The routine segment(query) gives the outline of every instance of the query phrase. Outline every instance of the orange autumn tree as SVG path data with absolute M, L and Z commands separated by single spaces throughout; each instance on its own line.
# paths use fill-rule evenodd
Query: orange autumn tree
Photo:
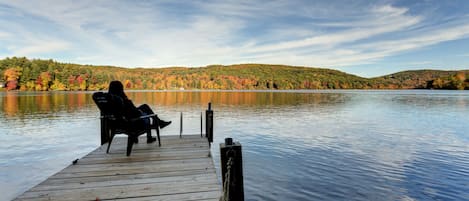
M 130 89 L 132 86 L 132 82 L 129 80 L 125 80 L 123 85 L 125 85 L 123 86 L 127 89 Z
M 6 82 L 6 89 L 9 90 L 13 90 L 18 88 L 18 81 L 21 75 L 21 68 L 17 67 L 13 68 L 10 68 L 5 70 L 4 73 L 4 79 Z
M 35 90 L 38 91 L 45 91 L 49 90 L 50 86 L 52 82 L 51 76 L 49 72 L 43 72 L 37 77 L 36 81 Z

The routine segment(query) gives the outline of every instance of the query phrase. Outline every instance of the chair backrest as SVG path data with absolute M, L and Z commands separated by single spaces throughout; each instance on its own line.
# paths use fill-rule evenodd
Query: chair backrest
M 102 117 L 108 120 L 109 125 L 111 129 L 117 129 L 116 133 L 125 133 L 129 134 L 134 133 L 142 133 L 148 126 L 143 119 L 134 121 L 129 121 L 129 119 L 125 118 L 125 112 L 124 101 L 121 97 L 113 95 L 108 93 L 100 92 L 95 92 L 92 96 L 94 101 L 100 110 Z
M 100 92 L 95 92 L 92 97 L 97 106 L 100 110 L 102 115 L 109 118 L 119 119 L 123 118 L 124 110 L 124 104 L 122 98 L 108 93 Z

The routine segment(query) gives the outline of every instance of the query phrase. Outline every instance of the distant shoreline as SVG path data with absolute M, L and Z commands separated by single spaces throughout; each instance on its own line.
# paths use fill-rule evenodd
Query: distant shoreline
M 256 64 L 241 64 L 225 66 L 221 65 L 213 65 L 196 68 L 179 67 L 163 68 L 139 68 L 131 69 L 119 67 L 84 65 L 56 62 L 52 60 L 40 60 L 14 57 L 0 60 L 0 85 L 5 90 L 40 91 L 90 91 L 105 90 L 108 86 L 109 82 L 113 80 L 120 80 L 128 90 L 230 90 L 321 90 L 350 89 L 355 90 L 359 89 L 370 90 L 395 89 L 456 89 L 460 90 L 469 89 L 469 70 L 453 71 L 429 70 L 421 70 L 405 71 L 374 78 L 366 78 L 331 69 L 282 65 Z
M 400 91 L 405 91 L 409 92 L 414 91 L 433 91 L 437 92 L 452 91 L 469 91 L 467 90 L 441 89 L 303 89 L 281 90 L 209 90 L 211 89 L 203 90 L 199 90 L 195 89 L 189 90 L 164 90 L 142 89 L 130 89 L 125 91 L 130 93 L 139 92 L 189 92 L 248 92 L 273 93 L 292 93 L 305 92 L 309 93 L 312 92 L 325 93 L 348 92 L 362 92 L 367 91 L 371 92 Z M 92 93 L 96 92 L 101 91 L 107 92 L 107 90 L 98 90 L 82 91 L 78 90 L 72 91 L 71 90 L 65 91 L 54 90 L 46 91 L 32 91 L 12 90 L 8 90 L 10 91 L 0 89 L 0 92 L 5 93 L 78 93 L 76 92 L 85 93 Z

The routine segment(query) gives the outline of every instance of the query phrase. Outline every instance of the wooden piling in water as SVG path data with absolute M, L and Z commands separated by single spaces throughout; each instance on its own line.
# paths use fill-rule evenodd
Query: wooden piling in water
M 183 128 L 183 114 L 181 111 L 180 116 L 180 138 L 182 138 Z
M 208 105 L 208 109 L 206 111 L 206 136 L 208 140 L 209 144 L 210 145 L 213 141 L 213 110 L 211 108 L 211 104 L 209 101 Z
M 203 135 L 203 118 L 202 120 L 203 116 L 201 111 L 200 118 L 200 136 L 202 139 Z
M 224 143 L 220 143 L 220 156 L 222 175 L 222 180 L 224 197 L 223 197 L 225 201 L 244 201 L 243 171 L 242 156 L 242 145 L 238 142 L 233 142 L 232 138 L 226 138 Z

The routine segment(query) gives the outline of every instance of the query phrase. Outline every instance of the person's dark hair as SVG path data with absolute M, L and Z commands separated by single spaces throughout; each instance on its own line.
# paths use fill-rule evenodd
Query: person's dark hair
M 124 92 L 124 88 L 122 83 L 121 82 L 116 80 L 117 81 L 111 81 L 109 85 L 108 93 L 119 96 L 123 98 L 127 98 L 127 97 Z

